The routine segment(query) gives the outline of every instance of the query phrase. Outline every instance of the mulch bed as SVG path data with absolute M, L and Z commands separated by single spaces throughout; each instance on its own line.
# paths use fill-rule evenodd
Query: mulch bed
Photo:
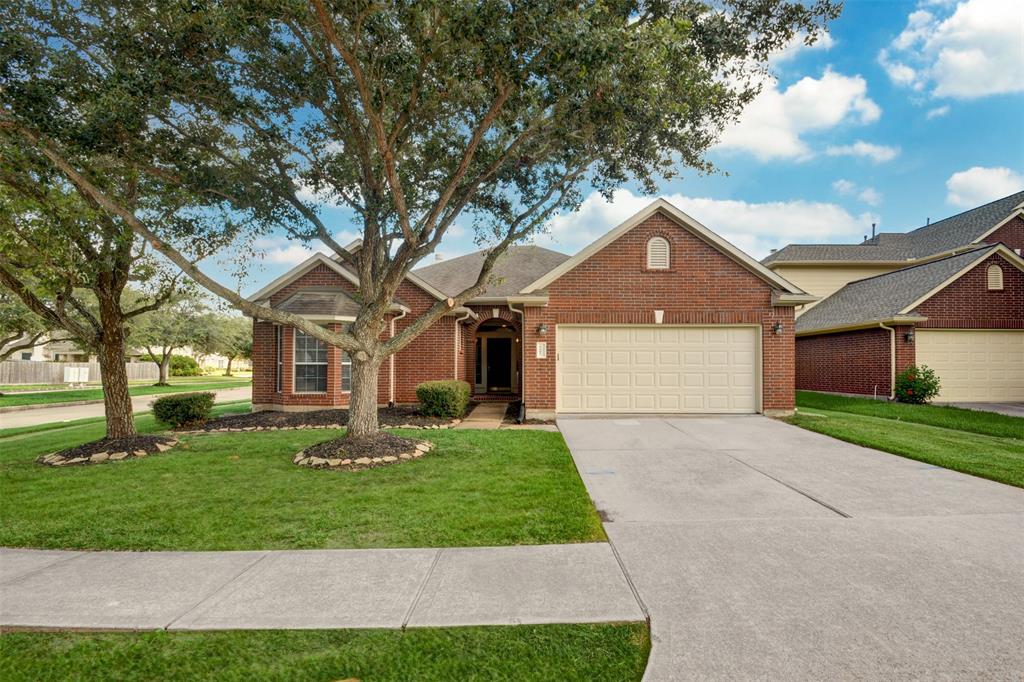
M 42 455 L 36 459 L 37 463 L 52 466 L 95 464 L 103 462 L 137 459 L 167 451 L 177 443 L 177 438 L 153 435 L 137 435 L 125 438 L 115 439 L 105 438 L 87 443 L 65 450 Z
M 433 447 L 431 443 L 383 433 L 376 437 L 357 439 L 344 437 L 315 444 L 296 454 L 292 463 L 308 467 L 351 471 L 390 465 L 419 458 L 428 453 Z
M 178 431 L 209 431 L 242 430 L 246 431 L 312 428 L 340 428 L 348 423 L 348 409 L 340 408 L 313 411 L 293 412 L 262 411 L 226 416 L 209 420 L 202 425 L 183 427 Z M 378 416 L 381 427 L 390 428 L 450 428 L 462 420 L 451 420 L 420 415 L 416 406 L 379 407 Z

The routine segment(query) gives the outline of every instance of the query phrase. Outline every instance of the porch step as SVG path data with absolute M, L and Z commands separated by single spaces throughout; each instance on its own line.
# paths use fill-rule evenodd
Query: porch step
M 459 429 L 498 429 L 501 425 L 508 406 L 508 402 L 489 401 L 478 404 L 456 428 Z

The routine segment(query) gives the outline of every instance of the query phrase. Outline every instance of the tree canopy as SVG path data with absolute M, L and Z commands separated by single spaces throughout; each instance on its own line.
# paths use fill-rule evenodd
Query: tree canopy
M 19 153 L 45 161 L 46 168 L 111 216 L 129 226 L 200 284 L 253 317 L 291 325 L 352 353 L 355 384 L 374 380 L 376 367 L 443 315 L 486 289 L 494 265 L 508 246 L 539 231 L 554 214 L 578 207 L 586 185 L 607 193 L 629 180 L 652 192 L 659 180 L 685 169 L 712 170 L 703 155 L 756 92 L 769 54 L 802 34 L 811 42 L 839 9 L 829 0 L 806 4 L 776 0 L 564 2 L 557 0 L 520 4 L 486 1 L 333 2 L 314 0 L 178 3 L 134 0 L 20 1 L 4 21 L 0 130 Z M 256 304 L 202 270 L 198 263 L 210 247 L 277 229 L 302 242 L 321 241 L 357 276 L 361 310 L 350 329 L 332 332 L 295 315 Z M 475 283 L 413 319 L 392 338 L 381 339 L 389 308 L 404 277 L 464 215 L 490 249 Z M 163 208 L 181 200 L 183 207 L 166 214 L 130 203 L 107 182 L 112 167 L 166 191 Z M 334 238 L 342 226 L 326 224 L 310 193 L 350 208 L 362 244 L 351 253 Z M 376 390 L 356 388 L 353 405 Z

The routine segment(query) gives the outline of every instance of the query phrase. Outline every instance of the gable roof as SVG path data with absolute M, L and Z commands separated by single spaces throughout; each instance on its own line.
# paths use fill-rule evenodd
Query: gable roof
M 764 258 L 762 264 L 771 265 L 787 262 L 830 261 L 847 262 L 901 262 L 949 253 L 979 243 L 998 226 L 1015 216 L 1024 214 L 1024 190 L 983 205 L 905 233 L 882 233 L 859 244 L 790 244 Z
M 556 267 L 522 288 L 519 293 L 528 294 L 541 290 L 656 213 L 661 212 L 704 241 L 710 244 L 757 276 L 786 293 L 797 294 L 807 294 L 805 292 L 772 271 L 712 231 L 666 200 L 658 199 L 589 245 L 572 257 L 567 259 Z
M 966 252 L 849 283 L 797 318 L 796 323 L 797 334 L 866 326 L 893 321 L 922 319 L 913 309 L 993 253 L 1000 253 L 1012 264 L 1024 271 L 1024 262 L 1002 244 L 983 245 Z
M 514 296 L 524 287 L 570 258 L 565 254 L 535 245 L 513 245 L 495 263 L 492 273 L 498 281 L 491 284 L 479 298 Z M 481 250 L 469 254 L 423 267 L 413 271 L 421 279 L 450 296 L 460 293 L 475 283 L 487 251 Z

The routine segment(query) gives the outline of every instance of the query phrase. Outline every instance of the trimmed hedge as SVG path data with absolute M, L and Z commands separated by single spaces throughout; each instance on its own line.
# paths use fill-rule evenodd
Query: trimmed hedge
M 443 380 L 441 381 L 430 381 L 419 384 L 416 388 L 416 393 L 420 406 L 420 411 L 423 415 L 444 418 L 460 418 L 464 416 L 471 396 L 471 387 L 467 382 L 452 380 Z
M 200 376 L 202 371 L 198 363 L 194 358 L 182 355 L 172 355 L 170 365 L 169 372 L 171 376 Z
M 165 396 L 157 399 L 152 405 L 153 413 L 156 418 L 163 423 L 178 427 L 202 424 L 210 417 L 216 394 L 209 392 L 191 393 Z

